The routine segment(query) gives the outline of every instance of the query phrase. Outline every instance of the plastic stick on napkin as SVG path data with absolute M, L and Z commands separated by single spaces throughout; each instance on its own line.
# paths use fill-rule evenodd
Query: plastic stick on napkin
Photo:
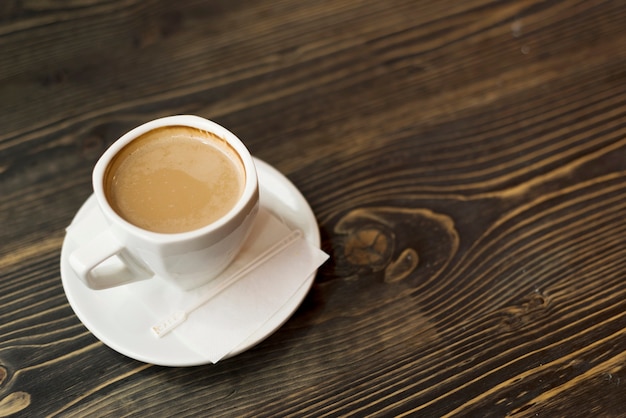
M 250 235 L 240 253 L 233 262 L 219 277 L 208 284 L 192 291 L 183 291 L 161 280 L 156 283 L 139 282 L 132 284 L 130 288 L 155 317 L 155 322 L 168 317 L 175 326 L 162 338 L 178 338 L 189 347 L 201 353 L 214 363 L 235 349 L 279 312 L 305 282 L 328 257 L 326 253 L 308 243 L 302 234 L 294 233 L 267 210 L 262 209 Z
M 303 236 L 301 230 L 294 230 L 284 238 L 270 246 L 268 249 L 261 253 L 239 270 L 219 282 L 219 286 L 213 288 L 201 298 L 183 310 L 177 310 L 171 313 L 170 315 L 151 327 L 152 332 L 159 338 L 164 336 L 186 320 L 189 314 L 211 300 L 215 296 L 262 264 L 267 261 Z

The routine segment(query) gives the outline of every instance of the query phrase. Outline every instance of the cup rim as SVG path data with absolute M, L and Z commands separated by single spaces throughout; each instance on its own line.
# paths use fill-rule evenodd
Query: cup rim
M 256 205 L 258 200 L 258 179 L 253 159 L 248 149 L 238 137 L 229 130 L 210 120 L 194 115 L 174 115 L 155 119 L 140 125 L 127 132 L 111 144 L 99 158 L 92 172 L 92 184 L 95 196 L 103 213 L 111 223 L 121 227 L 130 234 L 158 244 L 163 244 L 191 240 L 202 237 L 229 226 L 233 226 L 226 233 L 235 228 Z M 205 226 L 189 231 L 170 233 L 164 233 L 147 230 L 132 224 L 121 216 L 111 207 L 104 190 L 104 179 L 107 167 L 118 153 L 127 145 L 140 136 L 152 130 L 168 126 L 183 126 L 205 130 L 219 137 L 225 141 L 235 150 L 242 162 L 245 176 L 244 188 L 238 201 L 225 215 Z M 239 215 L 245 215 L 240 219 Z

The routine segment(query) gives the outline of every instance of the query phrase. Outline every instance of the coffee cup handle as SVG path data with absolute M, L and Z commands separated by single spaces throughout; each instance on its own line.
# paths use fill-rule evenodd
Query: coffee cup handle
M 124 245 L 115 237 L 111 230 L 103 232 L 87 244 L 73 251 L 69 258 L 70 265 L 81 280 L 91 289 L 100 290 L 151 278 L 154 274 L 145 266 L 128 252 Z

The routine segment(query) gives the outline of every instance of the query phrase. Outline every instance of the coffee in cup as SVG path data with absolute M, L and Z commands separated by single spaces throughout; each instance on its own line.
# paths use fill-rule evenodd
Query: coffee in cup
M 105 194 L 112 208 L 123 218 L 134 225 L 147 230 L 160 233 L 178 233 L 190 231 L 212 223 L 232 209 L 241 196 L 245 180 L 244 168 L 241 160 L 233 148 L 221 138 L 209 132 L 187 126 L 168 126 L 152 130 L 137 138 L 118 152 L 107 168 L 104 179 Z

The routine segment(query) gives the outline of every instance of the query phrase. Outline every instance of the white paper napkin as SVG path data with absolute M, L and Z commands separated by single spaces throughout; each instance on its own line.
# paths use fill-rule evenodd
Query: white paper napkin
M 157 277 L 125 286 L 137 301 L 145 306 L 154 317 L 154 326 L 148 331 L 154 334 L 154 343 L 158 344 L 160 338 L 178 338 L 192 349 L 203 354 L 214 364 L 239 346 L 284 306 L 316 269 L 328 259 L 328 255 L 307 242 L 300 231 L 292 231 L 268 211 L 261 208 L 249 237 L 233 263 L 217 278 L 205 285 L 190 291 L 184 291 Z M 71 229 L 76 233 L 81 224 Z

